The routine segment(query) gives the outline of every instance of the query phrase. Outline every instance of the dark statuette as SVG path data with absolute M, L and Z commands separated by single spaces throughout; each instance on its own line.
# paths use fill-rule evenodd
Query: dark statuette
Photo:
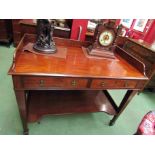
M 56 47 L 54 42 L 53 39 L 54 24 L 53 21 L 49 21 L 48 19 L 38 19 L 37 22 L 37 38 L 36 42 L 33 47 L 35 49 L 39 52 L 46 53 L 47 53 L 51 54 L 56 52 Z

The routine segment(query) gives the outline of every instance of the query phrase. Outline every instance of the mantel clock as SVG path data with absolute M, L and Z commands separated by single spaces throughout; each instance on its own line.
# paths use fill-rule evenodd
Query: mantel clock
M 110 20 L 106 23 L 99 23 L 96 27 L 94 35 L 93 43 L 87 49 L 88 54 L 93 56 L 109 58 L 115 58 L 115 56 L 113 52 L 113 50 L 115 46 L 115 41 L 120 32 L 121 28 L 120 25 L 117 29 L 115 25 L 115 20 Z

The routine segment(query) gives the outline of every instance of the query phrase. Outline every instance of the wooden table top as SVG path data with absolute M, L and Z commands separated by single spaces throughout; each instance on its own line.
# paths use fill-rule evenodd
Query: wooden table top
M 66 39 L 55 39 L 56 45 L 58 47 L 68 48 L 67 49 L 67 55 L 66 59 L 53 57 L 51 56 L 45 56 L 28 52 L 26 52 L 22 51 L 22 47 L 26 45 L 28 41 L 24 41 L 25 38 L 24 37 L 16 51 L 16 56 L 15 61 L 11 68 L 10 69 L 9 74 L 14 75 L 34 75 L 55 76 L 77 77 L 84 77 L 103 78 L 107 78 L 128 79 L 149 79 L 146 77 L 135 68 L 122 58 L 118 55 L 116 60 L 110 59 L 99 59 L 87 58 L 84 54 L 81 47 L 79 46 L 72 46 L 74 42 L 75 45 L 77 41 L 70 41 L 72 40 Z M 71 44 L 68 44 L 68 42 L 71 42 Z M 33 39 L 30 40 L 33 42 Z

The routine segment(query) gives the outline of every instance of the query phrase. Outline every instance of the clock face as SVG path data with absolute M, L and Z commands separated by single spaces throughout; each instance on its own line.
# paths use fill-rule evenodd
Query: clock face
M 99 42 L 101 46 L 108 46 L 112 44 L 114 40 L 114 33 L 113 32 L 109 30 L 106 30 L 102 32 L 99 36 Z

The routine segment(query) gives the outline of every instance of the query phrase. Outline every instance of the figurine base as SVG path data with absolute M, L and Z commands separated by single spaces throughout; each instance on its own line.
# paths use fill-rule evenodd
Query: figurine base
M 34 44 L 33 48 L 36 50 L 38 50 L 36 51 L 40 53 L 51 54 L 56 53 L 57 50 L 55 46 L 51 46 L 53 47 L 47 49 L 47 48 L 40 47 L 35 44 Z
M 57 46 L 56 51 L 55 53 L 49 53 L 51 54 L 47 53 L 40 52 L 34 49 L 34 43 L 28 42 L 30 43 L 26 44 L 23 48 L 23 51 L 26 52 L 26 51 L 29 52 L 34 53 L 32 54 L 40 55 L 44 56 L 53 57 L 59 58 L 66 59 L 67 55 L 67 48 L 61 47 L 62 46 Z

